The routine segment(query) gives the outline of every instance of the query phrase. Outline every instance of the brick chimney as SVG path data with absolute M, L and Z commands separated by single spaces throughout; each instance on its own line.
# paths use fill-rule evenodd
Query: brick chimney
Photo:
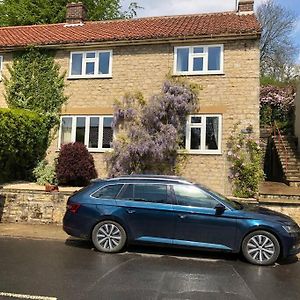
M 254 13 L 254 0 L 239 0 L 238 5 L 238 13 L 241 14 L 250 14 Z
M 87 14 L 87 10 L 83 3 L 81 2 L 76 3 L 72 2 L 73 3 L 68 3 L 66 7 L 66 23 L 71 24 L 76 24 L 83 23 L 86 19 Z

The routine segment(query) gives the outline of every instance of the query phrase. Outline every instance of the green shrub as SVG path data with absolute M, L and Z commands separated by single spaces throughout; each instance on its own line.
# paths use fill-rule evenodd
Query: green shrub
M 33 175 L 35 176 L 36 182 L 40 185 L 44 185 L 48 183 L 51 184 L 56 184 L 56 177 L 55 166 L 48 163 L 48 161 L 44 159 L 45 160 L 40 161 L 36 167 L 33 171 Z
M 47 118 L 34 112 L 30 112 L 26 110 L 16 109 L 0 109 L 0 182 L 11 180 L 30 180 L 32 176 L 32 170 L 43 157 L 48 145 L 49 129 L 47 124 L 49 124 Z

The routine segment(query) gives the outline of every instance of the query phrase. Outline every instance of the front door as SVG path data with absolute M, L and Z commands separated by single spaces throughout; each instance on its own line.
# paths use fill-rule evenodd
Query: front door
M 219 202 L 200 188 L 193 186 L 181 185 L 173 185 L 176 202 L 174 206 L 174 211 L 176 219 L 176 227 L 174 239 L 174 244 L 207 248 L 225 250 L 229 251 L 234 250 L 236 234 L 236 218 L 234 212 L 228 209 L 221 214 L 218 214 L 215 208 Z

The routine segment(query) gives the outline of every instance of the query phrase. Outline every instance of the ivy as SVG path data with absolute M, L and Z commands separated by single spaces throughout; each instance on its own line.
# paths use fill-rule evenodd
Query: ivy
M 250 124 L 245 132 L 239 131 L 239 123 L 236 123 L 227 143 L 228 149 L 227 156 L 230 163 L 231 163 L 229 179 L 233 184 L 233 196 L 245 198 L 255 196 L 258 192 L 260 183 L 264 178 L 264 173 L 261 166 L 262 160 L 262 152 L 258 143 L 253 136 L 252 126 Z

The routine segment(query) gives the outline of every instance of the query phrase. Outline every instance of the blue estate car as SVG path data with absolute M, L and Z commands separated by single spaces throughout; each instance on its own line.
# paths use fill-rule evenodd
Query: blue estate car
M 204 249 L 237 253 L 242 252 L 245 258 L 251 263 L 259 265 L 267 265 L 272 264 L 279 258 L 297 254 L 300 250 L 300 228 L 290 217 L 267 209 L 242 204 L 228 199 L 200 185 L 191 183 L 179 177 L 163 176 L 127 176 L 104 180 L 96 180 L 69 198 L 63 222 L 63 227 L 66 233 L 73 236 L 92 240 L 94 245 L 98 250 L 111 253 L 120 251 L 127 244 L 135 244 L 140 243 Z

